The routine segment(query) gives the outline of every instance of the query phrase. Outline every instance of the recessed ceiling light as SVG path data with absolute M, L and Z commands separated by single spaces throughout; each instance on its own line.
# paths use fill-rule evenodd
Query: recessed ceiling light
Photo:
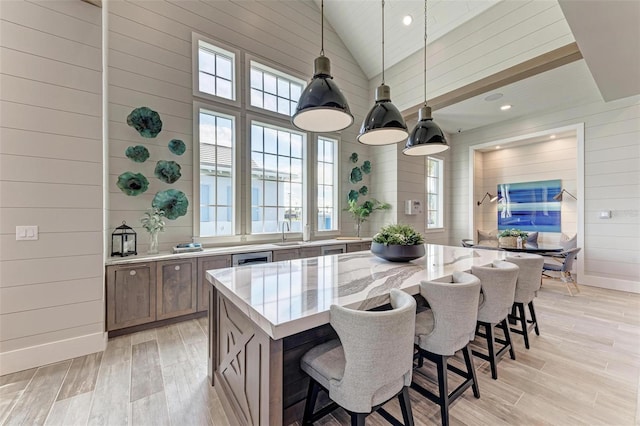
M 413 20 L 413 19 L 411 15 L 407 15 L 403 17 L 402 21 L 405 26 L 410 26 Z
M 498 92 L 499 93 L 494 93 L 484 98 L 485 101 L 494 101 L 499 99 L 503 97 L 503 94 Z
M 501 148 L 500 147 L 498 144 L 496 147 L 495 145 L 495 148 L 496 150 Z
M 507 105 L 503 105 L 499 108 L 503 111 L 504 111 L 508 110 L 512 108 L 512 105 L 506 104 Z
M 556 137 L 555 133 L 554 135 L 553 133 L 551 136 L 550 134 L 550 139 L 555 139 Z

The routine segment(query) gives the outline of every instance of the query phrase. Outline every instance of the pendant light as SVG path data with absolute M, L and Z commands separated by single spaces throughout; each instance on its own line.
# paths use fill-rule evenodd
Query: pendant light
M 321 47 L 320 56 L 314 60 L 314 74 L 311 80 L 300 96 L 295 113 L 292 117 L 292 122 L 294 126 L 302 130 L 314 132 L 329 132 L 342 130 L 348 127 L 353 123 L 354 119 L 351 113 L 346 99 L 333 79 L 330 72 L 330 60 L 324 56 L 324 0 L 321 0 Z
M 424 27 L 425 29 L 424 36 L 424 105 L 419 109 L 418 116 L 418 122 L 410 134 L 403 151 L 405 155 L 415 156 L 430 155 L 447 150 L 449 147 L 443 132 L 433 120 L 431 113 L 431 109 L 427 104 L 427 0 L 425 0 L 424 13 Z
M 361 129 L 357 139 L 361 143 L 369 145 L 386 145 L 400 142 L 407 138 L 408 134 L 407 130 L 407 126 L 400 112 L 395 105 L 392 104 L 390 94 L 390 87 L 385 84 L 384 73 L 384 8 L 385 2 L 382 0 L 382 84 L 376 88 L 375 103 L 363 121 Z

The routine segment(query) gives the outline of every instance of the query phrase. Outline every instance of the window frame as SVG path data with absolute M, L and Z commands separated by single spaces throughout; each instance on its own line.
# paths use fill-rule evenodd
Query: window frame
M 313 133 L 313 140 L 312 159 L 313 170 L 312 189 L 312 211 L 317 214 L 311 214 L 311 219 L 313 223 L 310 223 L 311 229 L 314 236 L 320 236 L 324 237 L 331 236 L 340 235 L 341 229 L 341 215 L 340 202 L 341 180 L 340 154 L 341 150 L 341 139 L 336 133 Z M 336 228 L 329 230 L 318 230 L 317 213 L 319 209 L 318 202 L 318 156 L 318 145 L 320 138 L 332 140 L 336 143 L 334 154 L 334 196 Z
M 424 220 L 425 232 L 429 233 L 444 232 L 445 230 L 445 211 L 444 188 L 445 158 L 435 155 L 430 155 L 425 157 L 424 169 L 425 171 L 425 218 Z M 439 199 L 439 210 L 438 208 L 440 222 L 439 226 L 429 227 L 428 221 L 429 213 L 429 203 L 428 180 L 430 176 L 428 174 L 428 163 L 430 159 L 438 161 L 440 165 L 439 175 L 437 176 L 439 185 L 438 191 Z
M 240 174 L 239 166 L 240 164 L 240 149 L 239 144 L 241 124 L 241 116 L 239 112 L 225 107 L 224 105 L 218 105 L 194 100 L 193 105 L 193 189 L 194 192 L 192 202 L 193 226 L 193 236 L 201 242 L 206 243 L 225 243 L 236 242 L 241 231 L 240 213 L 241 209 L 241 199 L 238 195 L 238 190 L 239 185 L 238 178 Z M 213 113 L 233 120 L 234 132 L 235 137 L 233 142 L 232 153 L 233 164 L 232 171 L 232 191 L 233 195 L 232 202 L 232 225 L 233 231 L 230 235 L 210 236 L 200 236 L 200 229 L 200 128 L 200 122 L 199 117 L 201 108 L 207 110 Z
M 314 172 L 310 169 L 309 150 L 309 139 L 312 137 L 310 132 L 302 131 L 296 128 L 288 121 L 281 118 L 277 119 L 261 114 L 253 114 L 247 110 L 245 125 L 245 147 L 243 167 L 245 168 L 245 175 L 246 181 L 243 186 L 246 188 L 251 188 L 251 127 L 254 122 L 269 127 L 281 128 L 291 132 L 303 135 L 302 154 L 302 167 L 303 171 L 302 190 L 302 228 L 300 232 L 287 232 L 287 236 L 298 239 L 302 237 L 304 226 L 309 220 L 309 210 L 311 207 L 309 204 L 309 184 L 310 178 L 309 174 Z M 252 190 L 247 190 L 245 194 L 242 194 L 245 205 L 246 206 L 243 219 L 245 225 L 243 237 L 243 241 L 254 242 L 272 241 L 274 237 L 281 235 L 281 229 L 274 233 L 273 232 L 252 234 L 251 205 Z
M 193 32 L 192 36 L 192 86 L 193 96 L 205 100 L 241 108 L 242 96 L 243 79 L 240 72 L 242 60 L 242 52 L 239 50 L 223 42 Z M 199 90 L 199 59 L 200 41 L 210 45 L 221 54 L 228 54 L 233 55 L 233 68 L 232 73 L 233 77 L 232 86 L 233 99 L 229 99 L 208 93 Z
M 244 59 L 244 75 L 245 77 L 243 87 L 245 92 L 244 96 L 245 108 L 247 114 L 252 113 L 268 116 L 277 120 L 291 121 L 292 114 L 287 115 L 262 108 L 251 105 L 251 67 L 252 63 L 257 63 L 259 67 L 264 68 L 264 71 L 270 72 L 283 77 L 297 79 L 302 85 L 302 92 L 308 83 L 304 76 L 297 72 L 260 57 L 245 52 Z M 312 132 L 306 132 L 309 140 L 312 136 Z M 302 131 L 296 128 L 291 124 L 292 128 L 298 131 Z

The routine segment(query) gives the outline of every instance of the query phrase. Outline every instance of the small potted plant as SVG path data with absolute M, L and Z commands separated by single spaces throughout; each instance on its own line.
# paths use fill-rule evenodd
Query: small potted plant
M 358 204 L 357 200 L 348 200 L 349 207 L 344 210 L 352 214 L 356 222 L 356 236 L 360 238 L 360 232 L 362 223 L 367 220 L 373 211 L 380 210 L 387 210 L 391 208 L 390 204 L 386 203 L 380 202 L 374 199 L 365 201 L 361 204 Z
M 517 246 L 517 240 L 520 236 L 522 241 L 526 241 L 528 233 L 515 228 L 510 229 L 505 229 L 498 233 L 499 247 L 516 248 Z
M 146 210 L 145 215 L 141 220 L 142 226 L 149 232 L 150 238 L 150 242 L 148 254 L 156 254 L 159 252 L 158 233 L 164 231 L 165 223 L 164 219 L 165 215 L 164 211 L 157 208 Z
M 384 259 L 395 262 L 407 262 L 424 256 L 425 252 L 424 240 L 423 236 L 419 233 L 410 225 L 392 224 L 381 228 L 379 232 L 374 235 L 371 250 L 373 254 Z

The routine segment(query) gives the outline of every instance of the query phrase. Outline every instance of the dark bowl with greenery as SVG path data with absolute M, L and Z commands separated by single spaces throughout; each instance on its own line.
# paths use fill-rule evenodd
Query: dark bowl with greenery
M 408 262 L 424 256 L 425 252 L 424 239 L 422 235 L 416 231 L 409 225 L 394 224 L 383 227 L 373 238 L 371 249 L 373 254 L 386 260 L 394 262 Z

